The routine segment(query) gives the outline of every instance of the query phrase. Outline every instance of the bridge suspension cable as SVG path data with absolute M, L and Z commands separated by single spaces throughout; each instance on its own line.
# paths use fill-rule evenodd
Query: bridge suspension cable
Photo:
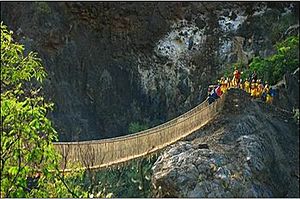
M 179 116 L 167 122 L 157 126 L 134 134 L 107 139 L 87 141 L 71 142 L 54 142 L 54 146 L 58 152 L 62 155 L 63 159 L 60 166 L 66 171 L 85 169 L 97 169 L 123 163 L 130 160 L 148 155 L 166 147 L 187 136 L 199 129 L 212 120 L 223 107 L 226 95 L 225 94 L 215 102 L 211 104 L 206 100 L 194 108 Z M 72 163 L 76 163 L 80 162 L 80 166 L 75 169 L 71 168 Z

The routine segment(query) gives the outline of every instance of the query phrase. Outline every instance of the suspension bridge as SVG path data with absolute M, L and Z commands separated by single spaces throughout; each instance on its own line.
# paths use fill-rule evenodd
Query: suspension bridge
M 88 141 L 70 142 L 55 142 L 54 147 L 62 156 L 61 168 L 66 172 L 74 170 L 87 169 L 98 169 L 112 166 L 113 165 L 121 164 L 134 159 L 143 157 L 156 152 L 164 148 L 189 135 L 202 127 L 212 120 L 223 108 L 227 93 L 225 93 L 215 102 L 211 104 L 206 100 L 197 106 L 183 114 L 173 119 L 155 127 L 133 134 L 129 135 L 106 139 Z M 79 163 L 79 166 L 72 168 L 75 163 Z

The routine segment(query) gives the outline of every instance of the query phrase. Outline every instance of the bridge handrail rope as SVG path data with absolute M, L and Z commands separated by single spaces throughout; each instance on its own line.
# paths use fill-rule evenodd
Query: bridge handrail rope
M 206 109 L 204 108 L 208 107 L 203 105 L 208 105 L 208 101 L 207 99 L 192 109 L 182 114 L 177 117 L 170 120 L 166 122 L 153 127 L 133 134 L 116 137 L 103 139 L 99 140 L 80 141 L 64 142 L 53 142 L 55 146 L 56 145 L 64 145 L 68 144 L 69 145 L 88 144 L 92 144 L 112 142 L 118 141 L 120 140 L 134 138 L 138 136 L 145 136 L 151 134 L 156 133 L 155 130 L 162 129 L 166 128 L 173 123 L 176 123 L 177 120 L 180 120 L 191 114 L 196 111 L 199 110 Z
M 64 164 L 74 161 L 74 162 L 78 161 L 84 164 L 90 160 L 92 164 L 88 165 L 90 169 L 102 167 L 120 163 L 139 157 L 143 156 L 161 149 L 185 137 L 203 126 L 211 120 L 218 112 L 223 107 L 226 93 L 222 97 L 215 102 L 209 105 L 206 100 L 197 106 L 183 114 L 167 122 L 152 128 L 134 134 L 108 139 L 77 142 L 58 142 L 54 143 L 55 148 L 62 154 L 65 160 Z M 93 151 L 93 155 L 87 155 L 87 151 Z M 82 155 L 82 151 L 85 152 L 86 155 Z

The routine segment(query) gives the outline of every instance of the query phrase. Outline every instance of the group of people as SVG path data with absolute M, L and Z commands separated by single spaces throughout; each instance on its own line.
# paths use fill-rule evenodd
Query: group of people
M 233 72 L 233 79 L 232 77 L 231 81 L 229 77 L 223 77 L 219 80 L 217 85 L 210 85 L 208 89 L 208 100 L 209 104 L 210 104 L 219 98 L 222 94 L 227 92 L 228 89 L 233 88 L 239 88 L 245 91 L 250 94 L 253 98 L 259 98 L 269 104 L 271 104 L 276 92 L 268 83 L 267 81 L 263 82 L 260 78 L 259 80 L 255 71 L 247 78 L 246 78 L 244 82 L 241 78 L 241 76 L 242 72 L 237 69 Z

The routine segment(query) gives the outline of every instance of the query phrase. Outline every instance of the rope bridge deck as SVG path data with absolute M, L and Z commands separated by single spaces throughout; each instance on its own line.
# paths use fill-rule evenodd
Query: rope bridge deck
M 83 169 L 97 169 L 111 166 L 111 165 L 123 163 L 130 160 L 144 156 L 164 148 L 189 135 L 202 127 L 214 118 L 224 105 L 226 94 L 223 94 L 222 97 L 215 102 L 209 105 L 207 100 L 206 100 L 194 108 L 183 114 L 167 122 L 152 128 L 133 134 L 114 138 L 98 140 L 74 142 L 54 142 L 54 146 L 58 152 L 62 155 L 63 159 L 61 165 L 64 171 L 78 170 Z M 79 162 L 81 166 L 75 169 L 70 168 L 70 163 L 74 163 Z

